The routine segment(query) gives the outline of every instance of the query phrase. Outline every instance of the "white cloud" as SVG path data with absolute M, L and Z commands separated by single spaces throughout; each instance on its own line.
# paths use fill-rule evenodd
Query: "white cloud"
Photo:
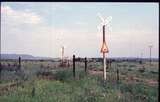
M 43 20 L 42 17 L 41 17 L 38 15 L 30 11 L 25 11 L 15 10 L 8 6 L 1 6 L 2 23 L 10 23 L 8 24 L 14 26 L 22 24 L 28 24 L 26 25 L 31 24 L 29 25 L 34 24 L 38 24 L 42 23 Z
M 49 48 L 51 48 L 50 31 L 50 27 L 44 25 L 46 24 L 43 22 L 43 18 L 35 13 L 28 10 L 23 10 L 25 11 L 19 10 L 15 10 L 8 6 L 1 6 L 1 35 L 2 39 L 1 44 L 2 48 L 2 52 L 7 53 L 26 53 L 36 55 L 49 56 L 50 52 L 49 53 Z

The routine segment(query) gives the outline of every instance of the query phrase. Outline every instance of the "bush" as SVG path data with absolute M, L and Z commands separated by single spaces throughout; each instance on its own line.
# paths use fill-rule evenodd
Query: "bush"
M 132 69 L 128 69 L 128 71 L 132 71 Z
M 158 72 L 154 71 L 150 71 L 150 73 L 154 74 L 158 74 Z
M 143 73 L 144 71 L 145 73 L 145 68 L 141 68 L 140 70 L 139 68 L 139 72 Z
M 67 81 L 68 79 L 72 79 L 73 75 L 74 74 L 70 71 L 59 71 L 55 74 L 55 78 L 58 80 L 63 81 Z

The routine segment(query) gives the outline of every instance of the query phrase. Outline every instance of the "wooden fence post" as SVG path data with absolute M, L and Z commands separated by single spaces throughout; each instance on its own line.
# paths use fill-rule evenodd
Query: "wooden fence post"
M 110 58 L 109 63 L 110 61 L 109 65 L 110 63 L 110 69 L 111 67 L 112 60 Z
M 73 76 L 75 79 L 75 55 L 73 55 Z
M 119 82 L 119 71 L 117 67 L 117 85 Z
M 1 81 L 1 72 L 2 68 L 1 61 L 0 63 L 0 79 Z M 0 83 L 1 83 L 2 82 L 0 82 Z
M 32 97 L 36 96 L 35 95 L 35 90 L 36 92 L 35 87 L 35 79 L 32 83 Z
M 21 57 L 19 57 L 19 69 L 21 69 Z
M 85 72 L 87 72 L 87 58 L 85 56 Z

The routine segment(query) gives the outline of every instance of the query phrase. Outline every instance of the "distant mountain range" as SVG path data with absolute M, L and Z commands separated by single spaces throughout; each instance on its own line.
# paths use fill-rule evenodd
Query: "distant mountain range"
M 21 59 L 25 59 L 34 60 L 47 59 L 52 59 L 54 58 L 46 57 L 37 57 L 27 54 L 0 54 L 1 55 L 0 58 L 3 59 L 19 59 L 17 58 L 21 57 Z
M 59 60 L 59 58 L 44 57 L 37 57 L 27 54 L 0 54 L 0 58 L 3 59 L 18 59 L 20 55 L 21 59 L 28 60 Z M 131 57 L 113 57 L 108 59 L 124 60 L 128 60 L 126 59 L 130 60 L 141 59 L 141 58 Z M 157 61 L 160 59 L 158 58 L 153 58 L 151 59 Z M 149 58 L 142 58 L 143 60 L 149 60 Z M 94 59 L 101 59 L 101 57 L 99 58 L 93 58 Z M 91 58 L 89 58 L 89 59 L 93 59 Z

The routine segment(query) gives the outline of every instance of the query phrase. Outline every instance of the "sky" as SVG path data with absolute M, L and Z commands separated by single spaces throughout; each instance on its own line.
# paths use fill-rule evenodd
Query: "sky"
M 61 56 L 61 47 L 64 46 L 64 56 L 71 57 L 75 54 L 76 56 L 83 57 L 102 57 L 102 53 L 100 51 L 102 44 L 102 22 L 98 16 L 99 12 L 103 18 L 112 17 L 112 21 L 108 23 L 106 27 L 106 42 L 109 49 L 109 53 L 107 53 L 107 57 L 138 57 L 149 58 L 149 45 L 153 45 L 152 50 L 152 57 L 158 58 L 159 54 L 159 22 L 159 7 L 158 3 L 106 3 L 100 3 L 96 2 L 92 3 L 81 2 L 77 3 L 69 2 L 12 2 L 1 2 L 1 53 L 18 54 L 30 54 L 34 56 L 40 56 L 51 57 L 56 58 Z M 98 25 L 100 29 L 97 28 Z

